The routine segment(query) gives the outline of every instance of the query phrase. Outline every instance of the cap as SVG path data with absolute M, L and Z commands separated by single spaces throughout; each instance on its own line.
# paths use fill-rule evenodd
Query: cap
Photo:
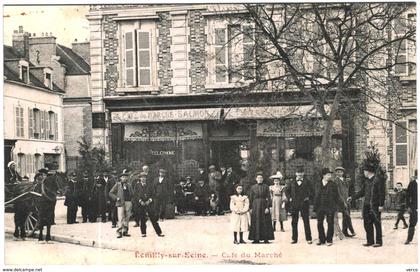
M 209 168 L 209 170 L 215 170 L 216 169 L 215 165 L 210 165 Z
M 73 172 L 69 175 L 72 177 L 73 177 L 77 176 L 75 172 Z
M 259 176 L 259 175 L 263 176 L 263 172 L 261 171 L 257 171 L 255 175 L 255 176 Z
M 296 170 L 296 173 L 304 173 L 304 167 L 302 166 L 298 166 Z
M 343 167 L 339 166 L 337 167 L 336 167 L 334 171 L 336 171 L 340 170 L 344 172 L 345 170 Z
M 159 172 L 166 173 L 166 170 L 162 168 L 161 169 L 160 167 Z
M 126 176 L 130 176 L 126 173 L 124 171 L 123 173 L 119 175 L 119 177 Z

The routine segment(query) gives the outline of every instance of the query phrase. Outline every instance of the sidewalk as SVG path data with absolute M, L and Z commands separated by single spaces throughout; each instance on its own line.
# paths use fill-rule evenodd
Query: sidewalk
M 352 214 L 354 227 L 358 235 L 351 239 L 338 240 L 336 236 L 333 247 L 319 247 L 315 245 L 317 238 L 316 220 L 311 220 L 311 227 L 314 244 L 308 245 L 301 235 L 298 245 L 290 245 L 291 233 L 290 218 L 285 223 L 286 233 L 276 232 L 274 241 L 270 244 L 254 245 L 250 243 L 243 245 L 233 245 L 233 233 L 230 230 L 230 215 L 198 217 L 192 216 L 182 216 L 175 219 L 160 222 L 161 228 L 166 236 L 161 238 L 155 234 L 150 222 L 147 223 L 148 229 L 147 237 L 142 239 L 139 228 L 133 228 L 134 222 L 130 222 L 130 231 L 131 237 L 116 239 L 116 229 L 111 229 L 111 223 L 83 223 L 66 225 L 66 209 L 63 204 L 63 200 L 58 200 L 56 208 L 56 225 L 52 226 L 52 239 L 55 241 L 97 248 L 108 249 L 131 252 L 140 254 L 143 261 L 149 264 L 162 263 L 242 263 L 245 259 L 252 263 L 413 263 L 417 263 L 417 239 L 411 246 L 402 245 L 406 238 L 407 230 L 393 230 L 394 219 L 396 214 L 392 213 L 384 214 L 383 226 L 384 240 L 384 246 L 378 249 L 362 247 L 365 237 L 362 220 L 360 218 L 360 212 Z M 5 214 L 6 233 L 13 232 L 13 214 Z M 299 221 L 299 234 L 303 235 L 303 224 Z M 324 258 L 318 258 L 320 250 L 326 251 Z M 83 221 L 78 217 L 79 222 Z

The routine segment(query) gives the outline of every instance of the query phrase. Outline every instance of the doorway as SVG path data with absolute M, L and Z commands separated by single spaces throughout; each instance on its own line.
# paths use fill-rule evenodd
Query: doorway
M 243 141 L 237 140 L 219 140 L 215 141 L 210 141 L 210 164 L 212 164 L 219 168 L 221 166 L 225 166 L 230 165 L 236 170 L 240 168 L 241 156 L 241 146 L 243 145 Z

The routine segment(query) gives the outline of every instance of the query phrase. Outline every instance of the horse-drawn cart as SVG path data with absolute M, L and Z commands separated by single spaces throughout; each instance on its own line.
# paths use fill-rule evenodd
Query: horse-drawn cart
M 13 212 L 18 208 L 26 214 L 25 225 L 25 230 L 28 236 L 33 236 L 38 227 L 38 211 L 34 201 L 42 195 L 34 191 L 35 184 L 31 182 L 24 182 L 26 183 L 21 183 L 5 184 L 5 212 Z

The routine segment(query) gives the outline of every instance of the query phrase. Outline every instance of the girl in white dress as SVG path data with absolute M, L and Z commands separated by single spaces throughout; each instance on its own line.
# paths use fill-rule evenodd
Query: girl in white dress
M 235 188 L 236 194 L 231 196 L 230 207 L 231 212 L 232 210 L 231 217 L 231 227 L 234 233 L 234 244 L 238 244 L 241 243 L 245 244 L 246 243 L 243 239 L 243 232 L 248 231 L 249 225 L 249 200 L 247 196 L 243 194 L 243 189 L 242 185 L 238 184 Z M 239 241 L 238 243 L 237 236 L 238 231 L 239 233 Z

